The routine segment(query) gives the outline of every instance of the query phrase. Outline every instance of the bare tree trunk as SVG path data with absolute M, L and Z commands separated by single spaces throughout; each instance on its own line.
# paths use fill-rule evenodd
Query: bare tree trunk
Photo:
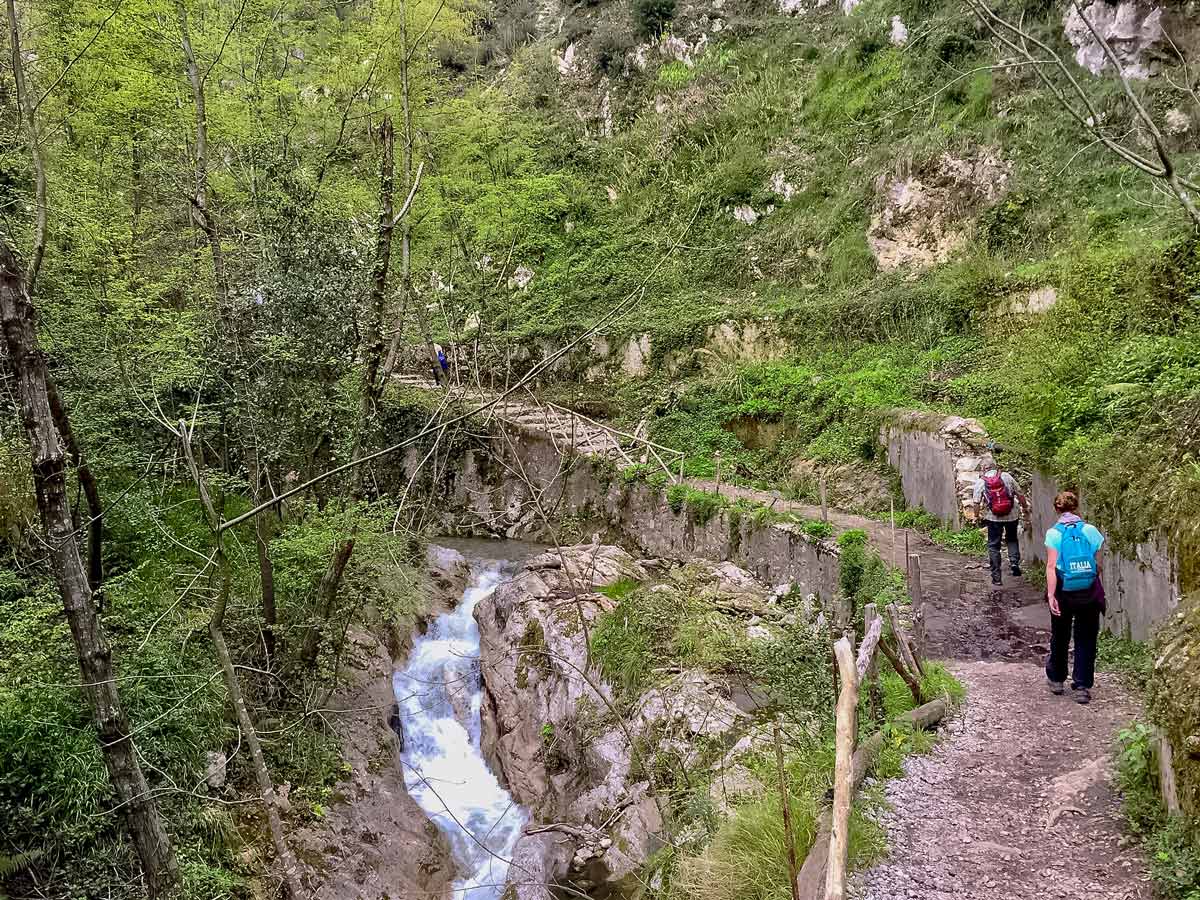
M 185 456 L 214 536 L 216 561 L 220 579 L 218 598 L 209 622 L 209 632 L 221 666 L 230 702 L 234 709 L 241 732 L 249 751 L 257 782 L 267 815 L 272 841 L 280 867 L 286 894 L 292 900 L 300 900 L 304 895 L 296 859 L 287 842 L 280 813 L 278 796 L 265 760 L 254 722 L 244 697 L 223 629 L 224 618 L 231 592 L 232 570 L 223 548 L 223 535 L 220 529 L 220 517 L 209 495 L 192 450 L 191 435 L 185 422 L 179 422 L 179 429 Z
M 307 632 L 301 657 L 305 665 L 311 667 L 315 665 L 320 647 L 321 628 L 332 616 L 342 578 L 353 551 L 356 538 L 351 537 L 339 542 L 333 554 L 329 566 L 319 582 L 317 592 L 317 607 L 321 623 L 312 626 Z
M 362 331 L 364 352 L 363 371 L 360 387 L 360 406 L 352 449 L 352 461 L 361 459 L 382 390 L 380 374 L 384 361 L 383 317 L 390 263 L 392 239 L 396 222 L 394 216 L 394 128 L 390 117 L 385 115 L 379 128 L 382 145 L 378 225 L 372 277 L 372 288 L 367 302 Z M 315 664 L 320 647 L 322 626 L 332 615 L 343 575 L 355 546 L 355 537 L 353 533 L 337 545 L 318 587 L 317 606 L 320 622 L 312 626 L 306 634 L 301 659 L 310 667 Z M 355 467 L 352 472 L 348 494 L 353 498 L 361 498 L 364 467 Z
M 383 319 L 394 229 L 394 131 L 391 118 L 385 115 L 380 126 L 380 135 L 382 146 L 378 221 L 371 290 L 366 307 L 363 326 L 363 369 L 360 397 L 360 407 L 352 459 L 360 458 L 382 391 L 380 375 L 384 360 Z M 352 482 L 352 493 L 358 494 L 361 483 L 361 469 L 356 469 Z
M 48 377 L 47 384 L 48 398 L 55 425 L 64 444 L 68 455 L 77 472 L 87 504 L 89 513 L 88 534 L 88 580 L 90 589 L 94 595 L 100 593 L 103 577 L 102 547 L 103 543 L 103 507 L 96 479 L 84 459 L 54 381 Z
M 414 49 L 410 47 L 407 23 L 407 2 L 402 2 L 399 31 L 401 43 L 401 98 L 404 123 L 404 169 L 406 189 L 411 192 L 414 182 L 414 144 L 415 136 L 412 106 L 410 64 Z M 444 379 L 432 336 L 426 304 L 417 298 L 416 305 L 417 319 L 422 339 L 426 346 L 435 378 L 440 384 Z M 411 293 L 411 270 L 410 265 L 411 243 L 411 221 L 406 217 L 402 228 L 402 295 L 406 304 Z
M 36 108 L 29 95 L 29 87 L 25 73 L 19 23 L 15 0 L 6 0 L 10 40 L 11 58 L 18 106 L 35 177 L 35 220 L 31 263 L 25 274 L 27 291 L 32 298 L 46 248 L 48 224 L 47 179 L 37 123 Z M 102 508 L 97 482 L 84 461 L 54 383 L 47 372 L 47 389 L 51 412 L 72 463 L 77 469 L 89 508 L 89 584 L 93 594 L 99 590 L 102 578 Z
M 270 530 L 266 514 L 255 516 L 255 539 L 260 575 L 262 631 L 266 668 L 270 669 L 276 653 L 277 608 L 273 564 L 269 554 Z M 251 439 L 246 448 L 245 453 L 253 501 L 256 506 L 263 502 L 262 493 L 265 477 L 259 460 L 257 444 Z
M 36 334 L 36 314 L 20 264 L 6 239 L 0 239 L 0 311 L 6 344 L 16 377 L 23 424 L 30 446 L 38 506 L 53 571 L 79 659 L 83 689 L 91 707 L 105 764 L 145 875 L 148 891 L 153 898 L 167 896 L 180 884 L 176 856 L 135 751 L 128 720 L 119 699 L 111 652 L 98 617 L 77 545 L 66 485 L 66 462 L 52 413 L 45 357 Z
M 210 248 L 217 298 L 223 310 L 227 307 L 228 293 L 228 283 L 225 261 L 216 219 L 210 209 L 211 190 L 208 183 L 207 124 L 204 80 L 200 74 L 191 42 L 186 8 L 182 0 L 175 3 L 188 78 L 192 91 L 196 114 L 195 171 L 194 193 L 190 198 L 193 220 L 204 233 Z
M 131 153 L 130 157 L 131 177 L 131 191 L 130 256 L 131 266 L 135 279 L 140 275 L 142 255 L 142 217 L 145 189 L 143 171 L 141 123 L 140 115 L 133 118 L 133 132 L 131 138 Z
M 32 296 L 45 252 L 47 239 L 48 212 L 47 207 L 47 182 L 44 161 L 41 151 L 35 107 L 29 96 L 21 47 L 19 23 L 15 0 L 6 0 L 10 39 L 11 59 L 18 106 L 31 158 L 35 180 L 35 215 L 34 240 L 29 266 L 24 274 L 28 294 Z

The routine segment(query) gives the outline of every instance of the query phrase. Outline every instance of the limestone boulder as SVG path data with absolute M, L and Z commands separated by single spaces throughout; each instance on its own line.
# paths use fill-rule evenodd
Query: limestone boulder
M 470 566 L 462 553 L 455 549 L 431 544 L 426 550 L 426 568 L 430 583 L 438 599 L 439 605 L 448 609 L 460 600 L 470 581 L 471 573 Z
M 880 269 L 887 271 L 902 269 L 918 270 L 947 261 L 967 243 L 974 216 L 979 210 L 994 203 L 1007 191 L 1010 169 L 1008 164 L 991 151 L 982 151 L 973 157 L 961 158 L 946 154 L 921 170 L 881 176 L 876 185 L 876 210 L 870 222 L 867 241 Z
M 1065 35 L 1074 48 L 1076 62 L 1094 75 L 1113 70 L 1112 62 L 1096 35 L 1107 43 L 1125 75 L 1132 79 L 1145 80 L 1158 72 L 1162 61 L 1170 51 L 1164 28 L 1162 6 L 1142 0 L 1123 0 L 1114 4 L 1108 0 L 1094 0 L 1087 4 L 1068 4 L 1063 22 Z

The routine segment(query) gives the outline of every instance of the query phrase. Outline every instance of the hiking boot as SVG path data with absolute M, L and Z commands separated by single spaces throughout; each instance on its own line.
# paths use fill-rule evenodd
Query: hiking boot
M 1015 577 L 1021 577 L 1023 573 L 1022 570 L 1018 564 L 1014 564 L 1011 568 L 1011 574 Z
M 1074 688 L 1074 698 L 1076 702 L 1082 705 L 1090 703 L 1091 696 L 1089 688 L 1076 687 L 1078 688 Z
M 1002 579 L 1000 573 L 996 572 L 991 575 L 991 583 L 995 586 L 1000 586 L 1002 583 Z
M 1050 692 L 1055 695 L 1063 695 L 1065 690 L 1064 682 L 1051 680 L 1047 677 L 1047 681 Z

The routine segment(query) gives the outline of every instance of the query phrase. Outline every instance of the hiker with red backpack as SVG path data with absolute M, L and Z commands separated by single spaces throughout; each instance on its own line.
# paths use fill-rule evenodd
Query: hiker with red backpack
M 1090 691 L 1093 685 L 1100 617 L 1105 611 L 1105 595 L 1101 579 L 1102 561 L 1100 555 L 1105 539 L 1101 532 L 1077 516 L 1078 498 L 1073 492 L 1065 491 L 1055 496 L 1054 507 L 1059 516 L 1058 520 L 1045 536 L 1047 598 L 1051 613 L 1051 647 L 1046 666 L 1046 674 L 1051 692 L 1057 695 L 1064 693 L 1070 642 L 1074 636 L 1074 662 L 1071 674 L 1075 700 L 1083 705 L 1090 702 Z
M 1002 542 L 1007 544 L 1010 567 L 1013 576 L 1021 576 L 1018 530 L 1020 515 L 1017 504 L 1024 510 L 1027 520 L 1031 514 L 1028 500 L 1013 477 L 1002 470 L 994 460 L 988 459 L 984 473 L 975 482 L 973 493 L 977 516 L 986 524 L 992 585 L 1001 585 L 1001 556 Z

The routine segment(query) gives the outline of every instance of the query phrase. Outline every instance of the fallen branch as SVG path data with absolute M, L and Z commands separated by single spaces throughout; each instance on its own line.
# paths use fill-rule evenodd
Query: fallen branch
M 924 667 L 920 660 L 915 653 L 911 642 L 901 624 L 898 606 L 894 603 L 890 603 L 887 608 L 888 618 L 895 638 L 900 649 L 901 656 L 915 676 L 919 678 L 925 675 Z
M 920 683 L 907 668 L 887 641 L 881 641 L 879 646 L 880 650 L 889 661 L 896 672 L 908 685 L 916 703 L 921 703 L 922 699 Z

